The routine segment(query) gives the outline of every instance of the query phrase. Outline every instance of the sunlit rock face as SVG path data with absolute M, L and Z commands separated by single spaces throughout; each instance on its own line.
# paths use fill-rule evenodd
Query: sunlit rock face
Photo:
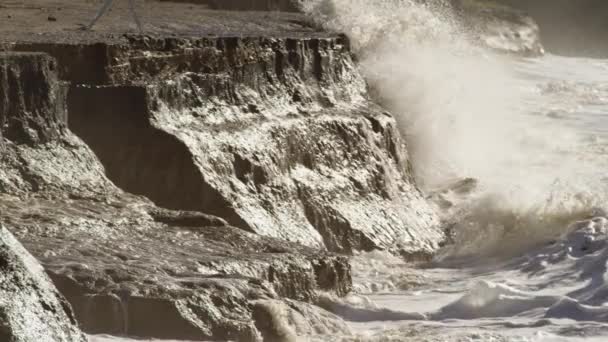
M 342 320 L 314 304 L 322 292 L 342 297 L 352 290 L 351 269 L 346 255 L 360 250 L 384 249 L 417 261 L 432 256 L 444 237 L 436 215 L 414 183 L 408 153 L 391 114 L 372 102 L 351 53 L 347 37 L 302 26 L 305 16 L 292 12 L 271 29 L 235 34 L 233 30 L 217 36 L 189 32 L 169 36 L 159 33 L 143 36 L 69 31 L 26 37 L 21 33 L 7 45 L 12 50 L 46 52 L 34 55 L 32 73 L 21 71 L 18 59 L 7 62 L 0 95 L 3 121 L 0 179 L 0 216 L 29 251 L 39 260 L 72 307 L 85 332 L 171 339 L 255 341 L 284 335 L 343 332 L 347 329 Z M 237 21 L 247 17 L 255 27 L 267 14 L 255 12 L 234 16 L 221 12 Z
M 121 44 L 95 45 L 67 45 L 60 48 L 43 45 L 23 45 L 16 48 L 47 50 L 58 59 L 64 76 L 80 83 L 71 88 L 68 100 L 71 127 L 95 152 L 105 166 L 109 178 L 122 188 L 148 197 L 161 206 L 174 209 L 202 211 L 221 217 L 232 225 L 254 233 L 320 248 L 349 253 L 356 250 L 394 249 L 408 255 L 431 255 L 443 237 L 435 215 L 413 183 L 407 150 L 398 132 L 394 117 L 368 100 L 366 85 L 352 61 L 346 37 L 319 34 L 298 38 L 215 38 L 211 39 L 149 38 L 132 38 Z M 95 61 L 85 70 L 98 70 L 84 75 L 69 65 L 86 65 L 86 60 L 69 61 L 68 56 L 86 56 L 91 48 L 101 49 L 108 58 L 101 65 Z
M 608 2 L 601 0 L 498 0 L 500 2 L 525 11 L 539 23 L 541 37 L 545 46 L 549 52 L 569 56 L 585 56 L 601 58 L 608 56 L 608 43 L 605 38 L 608 31 L 608 23 L 605 18 L 608 10 Z
M 51 281 L 46 275 L 42 267 L 23 247 L 4 226 L 0 226 L 0 340 L 14 342 L 52 342 L 56 341 L 75 342 L 85 342 L 86 338 L 79 329 L 70 305 L 59 293 Z

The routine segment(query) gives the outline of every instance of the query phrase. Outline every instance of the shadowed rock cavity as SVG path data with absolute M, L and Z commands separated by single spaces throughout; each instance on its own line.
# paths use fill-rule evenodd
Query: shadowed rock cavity
M 130 192 L 146 196 L 162 207 L 185 210 L 199 210 L 222 217 L 232 224 L 246 228 L 247 224 L 236 213 L 228 201 L 206 182 L 201 172 L 195 166 L 194 157 L 183 142 L 174 136 L 151 125 L 148 104 L 148 92 L 146 87 L 127 86 L 100 86 L 96 87 L 76 86 L 70 90 L 68 101 L 71 115 L 69 120 L 70 128 L 83 139 L 95 152 L 106 169 L 107 175 L 116 185 Z
M 304 0 L 162 0 L 160 1 L 173 2 L 180 2 L 198 4 L 207 6 L 212 9 L 223 10 L 257 11 L 282 11 L 295 12 L 300 9 L 299 4 Z
M 86 342 L 86 337 L 80 332 L 70 306 L 65 299 L 61 296 L 45 273 L 42 267 L 21 245 L 4 226 L 0 226 L 0 341 L 13 342 L 52 342 L 56 341 L 75 342 Z

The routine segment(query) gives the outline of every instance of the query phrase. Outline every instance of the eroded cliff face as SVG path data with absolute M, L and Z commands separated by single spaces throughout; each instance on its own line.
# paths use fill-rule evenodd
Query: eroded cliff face
M 469 32 L 480 44 L 496 51 L 523 56 L 538 56 L 544 54 L 544 49 L 541 39 L 541 31 L 535 19 L 525 12 L 498 2 L 478 0 L 451 0 L 452 5 Z
M 296 12 L 300 9 L 299 4 L 304 0 L 162 0 L 160 1 L 173 2 L 178 2 L 191 3 L 208 6 L 209 8 L 221 10 L 259 11 L 283 11 Z
M 106 168 L 109 178 L 125 190 L 146 196 L 162 206 L 174 209 L 203 211 L 223 218 L 233 225 L 253 233 L 340 252 L 391 248 L 413 255 L 431 255 L 443 237 L 435 215 L 416 188 L 411 178 L 408 155 L 392 117 L 367 99 L 365 83 L 353 64 L 346 37 L 286 39 L 274 38 L 221 38 L 209 39 L 131 38 L 122 44 L 87 46 L 49 46 L 41 44 L 17 44 L 14 49 L 45 50 L 57 57 L 63 77 L 74 82 L 69 94 L 70 126 L 96 153 Z M 89 55 L 88 49 L 98 49 L 105 63 L 77 58 Z M 86 75 L 78 71 L 89 62 Z
M 608 54 L 608 44 L 606 37 L 608 30 L 608 22 L 605 18 L 608 14 L 608 2 L 601 0 L 496 0 L 499 2 L 526 11 L 539 23 L 541 37 L 548 51 L 568 56 L 586 56 L 605 59 Z
M 436 216 L 413 182 L 407 149 L 398 132 L 393 116 L 368 99 L 366 84 L 358 72 L 345 36 L 325 32 L 297 31 L 275 34 L 208 36 L 182 32 L 171 36 L 159 33 L 148 36 L 108 35 L 87 32 L 63 34 L 59 31 L 29 39 L 21 33 L 3 46 L 14 52 L 5 52 L 0 86 L 2 137 L 0 180 L 1 219 L 43 265 L 60 291 L 66 296 L 85 332 L 174 339 L 255 341 L 293 334 L 344 333 L 347 329 L 341 319 L 314 305 L 322 291 L 344 296 L 351 290 L 351 271 L 346 254 L 362 250 L 387 249 L 413 260 L 429 259 L 444 238 Z M 277 331 L 272 322 L 281 319 L 289 331 Z
M 38 53 L 4 53 L 0 56 L 3 79 L 0 94 L 6 99 L 1 114 L 7 123 L 2 131 L 0 217 L 43 265 L 59 290 L 72 305 L 82 329 L 90 333 L 110 333 L 156 338 L 260 340 L 261 332 L 256 326 L 252 305 L 259 300 L 289 301 L 291 310 L 317 311 L 317 325 L 343 332 L 346 328 L 342 320 L 306 302 L 314 302 L 318 293 L 328 291 L 342 296 L 351 290 L 351 275 L 347 258 L 252 234 L 230 226 L 222 219 L 199 212 L 175 211 L 157 207 L 147 199 L 125 193 L 106 178 L 103 166 L 91 150 L 67 129 L 65 84 L 58 81 L 55 62 L 50 56 Z M 34 319 L 53 321 L 42 311 L 31 311 Z M 9 132 L 28 132 L 27 137 Z

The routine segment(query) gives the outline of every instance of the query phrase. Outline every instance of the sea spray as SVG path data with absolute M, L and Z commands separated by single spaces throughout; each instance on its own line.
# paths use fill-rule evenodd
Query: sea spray
M 477 45 L 448 4 L 442 1 L 384 0 L 319 0 L 304 2 L 305 9 L 325 27 L 347 33 L 359 58 L 360 65 L 377 99 L 394 113 L 406 138 L 418 181 L 427 192 L 468 176 L 478 180 L 478 188 L 462 203 L 451 203 L 452 208 L 443 212 L 446 220 L 455 222 L 456 238 L 468 253 L 479 252 L 479 248 L 491 250 L 509 235 L 514 246 L 501 245 L 501 250 L 519 250 L 524 245 L 548 239 L 567 230 L 568 222 L 583 217 L 594 207 L 603 205 L 607 188 L 595 180 L 591 170 L 600 166 L 594 158 L 581 158 L 582 138 L 579 132 L 550 117 L 540 115 L 546 108 L 533 108 L 532 103 L 542 94 L 542 87 L 531 89 L 514 70 L 511 56 L 503 56 Z

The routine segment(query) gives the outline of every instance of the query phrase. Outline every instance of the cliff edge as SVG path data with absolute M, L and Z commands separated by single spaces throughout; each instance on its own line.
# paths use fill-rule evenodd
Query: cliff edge
M 370 100 L 345 36 L 311 27 L 300 13 L 224 12 L 189 3 L 147 2 L 145 35 L 137 35 L 124 4 L 118 4 L 93 32 L 78 29 L 96 11 L 82 3 L 37 0 L 26 4 L 1 5 L 11 19 L 0 25 L 4 55 L 0 85 L 3 167 L 0 174 L 0 217 L 38 260 L 73 307 L 84 332 L 173 339 L 258 341 L 272 333 L 264 317 L 273 315 L 275 304 L 288 313 L 286 322 L 295 335 L 348 330 L 341 319 L 314 305 L 321 291 L 344 295 L 352 288 L 348 255 L 357 251 L 388 250 L 415 261 L 430 258 L 445 238 L 435 214 L 413 181 L 407 147 L 401 139 L 392 115 Z

